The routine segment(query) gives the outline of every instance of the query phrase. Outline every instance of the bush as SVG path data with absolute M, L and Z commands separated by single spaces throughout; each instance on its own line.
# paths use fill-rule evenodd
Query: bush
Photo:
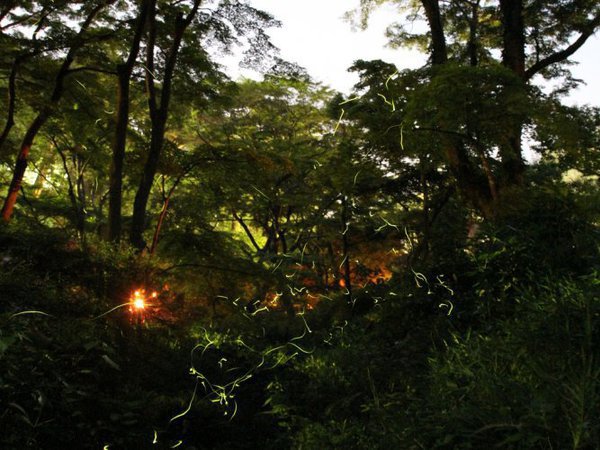
M 593 448 L 600 440 L 600 426 L 596 412 L 600 406 L 600 303 L 597 296 L 600 279 L 595 275 L 574 280 L 565 278 L 533 280 L 531 286 L 518 296 L 513 317 L 497 322 L 489 333 L 455 334 L 444 350 L 431 359 L 431 388 L 424 405 L 429 415 L 425 428 L 431 439 L 427 442 L 428 448 L 482 448 L 495 445 L 505 448 Z

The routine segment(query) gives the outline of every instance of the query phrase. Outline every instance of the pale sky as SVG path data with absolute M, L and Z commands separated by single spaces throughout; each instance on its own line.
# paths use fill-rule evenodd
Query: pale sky
M 343 20 L 344 13 L 358 6 L 360 0 L 248 0 L 252 6 L 267 11 L 282 22 L 282 27 L 268 31 L 272 40 L 281 50 L 281 56 L 306 68 L 308 72 L 314 79 L 346 94 L 358 80 L 355 74 L 346 71 L 356 59 L 380 59 L 395 64 L 399 69 L 420 67 L 424 62 L 425 56 L 415 51 L 387 48 L 384 33 L 387 25 L 397 19 L 398 15 L 392 5 L 387 4 L 376 11 L 369 23 L 369 28 L 365 31 L 353 30 L 351 24 Z M 580 104 L 600 105 L 600 89 L 596 80 L 600 75 L 600 37 L 594 36 L 571 58 L 581 64 L 572 68 L 574 76 L 587 82 L 587 86 L 582 86 L 571 95 L 571 101 Z M 251 76 L 250 72 L 240 71 L 243 76 Z

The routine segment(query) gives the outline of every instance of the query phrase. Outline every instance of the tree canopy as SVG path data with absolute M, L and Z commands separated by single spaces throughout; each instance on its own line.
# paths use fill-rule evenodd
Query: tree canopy
M 360 79 L 349 94 L 316 83 L 303 68 L 284 58 L 270 41 L 268 30 L 282 24 L 244 0 L 178 0 L 6 1 L 0 6 L 0 130 L 0 184 L 4 195 L 0 240 L 0 448 L 269 448 L 347 449 L 597 448 L 600 441 L 600 353 L 598 151 L 600 143 L 600 110 L 595 106 L 569 106 L 563 99 L 579 82 L 568 72 L 572 56 L 600 27 L 600 6 L 595 1 L 363 0 L 354 17 L 365 27 L 373 10 L 387 1 L 397 7 L 398 17 L 386 32 L 394 47 L 416 46 L 429 57 L 423 67 L 407 70 L 382 60 L 356 60 L 349 69 Z M 222 55 L 240 53 L 243 65 L 258 70 L 257 79 L 232 80 L 224 71 Z

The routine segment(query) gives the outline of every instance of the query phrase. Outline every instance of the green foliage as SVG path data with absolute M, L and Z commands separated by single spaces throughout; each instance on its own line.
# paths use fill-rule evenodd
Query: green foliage
M 550 278 L 532 279 L 530 287 L 517 296 L 513 318 L 498 321 L 488 332 L 453 336 L 442 352 L 431 360 L 431 389 L 426 403 L 431 415 L 428 429 L 429 447 L 456 448 L 475 448 L 493 443 L 512 448 L 547 448 L 548 444 L 561 448 L 592 448 L 598 441 L 600 429 L 594 416 L 600 402 L 598 392 L 600 369 L 597 364 L 598 321 L 597 276 L 593 274 L 581 279 Z
M 597 153 L 600 142 L 600 137 L 598 124 L 600 123 L 600 111 L 596 108 L 587 107 L 581 108 L 569 107 L 561 104 L 555 99 L 551 98 L 542 101 L 535 118 L 536 122 L 535 135 L 540 144 L 536 146 L 536 150 L 542 155 L 544 162 L 557 164 L 563 170 L 576 169 L 587 175 L 594 175 L 598 173 L 598 162 Z
M 532 111 L 523 82 L 507 69 L 499 65 L 494 65 L 479 67 L 468 67 L 456 65 L 447 65 L 433 72 L 430 82 L 425 83 L 411 96 L 406 108 L 405 122 L 417 128 L 422 128 L 443 133 L 466 134 L 476 139 L 482 147 L 488 148 L 502 144 L 515 124 L 522 123 Z
M 437 258 L 421 263 L 384 288 L 384 302 L 365 318 L 334 330 L 312 354 L 294 363 L 269 386 L 273 409 L 293 438 L 292 448 L 480 448 L 497 445 L 509 448 L 594 448 L 600 429 L 594 415 L 600 400 L 597 394 L 600 373 L 597 350 L 600 326 L 598 321 L 597 230 L 585 218 L 585 210 L 577 209 L 575 198 L 553 190 L 535 193 L 496 223 L 482 226 L 470 241 L 456 234 L 452 242 L 464 244 L 450 253 L 436 252 Z
M 595 448 L 600 440 L 600 411 L 599 196 L 597 175 L 598 110 L 560 105 L 561 91 L 546 95 L 527 85 L 526 77 L 494 61 L 503 45 L 498 2 L 441 2 L 450 62 L 403 72 L 383 61 L 357 61 L 352 68 L 360 79 L 351 98 L 335 94 L 274 54 L 264 28 L 278 24 L 271 16 L 238 1 L 216 1 L 202 8 L 184 35 L 176 66 L 165 139 L 149 204 L 148 236 L 155 231 L 159 246 L 147 253 L 103 241 L 113 134 L 114 70 L 128 52 L 135 2 L 118 1 L 92 26 L 64 84 L 62 98 L 37 136 L 30 161 L 34 167 L 11 225 L 0 228 L 0 446 L 8 448 L 232 448 L 364 449 Z M 36 113 L 46 106 L 66 48 L 72 47 L 82 15 L 97 3 L 29 1 L 0 7 L 9 25 L 0 32 L 0 94 L 9 95 L 8 78 L 16 60 L 19 64 L 16 122 L 0 154 L 4 163 Z M 571 40 L 572 32 L 590 33 L 592 2 L 529 2 L 524 11 L 527 40 L 537 34 L 535 51 L 525 63 L 534 64 Z M 143 83 L 148 68 L 134 65 L 123 191 L 124 229 L 151 136 Z M 158 2 L 155 87 L 163 96 L 167 57 L 178 15 L 190 11 L 190 2 Z M 209 44 L 225 52 L 238 42 L 249 43 L 244 65 L 268 68 L 263 81 L 228 81 L 209 54 Z M 542 159 L 517 175 L 513 163 L 522 156 L 520 138 L 529 132 Z M 395 42 L 427 46 L 429 37 L 398 28 L 389 31 Z M 133 290 L 157 291 L 140 313 L 131 302 Z M 489 215 L 467 193 L 474 186 L 494 204 Z M 573 86 L 561 64 L 543 70 L 546 77 L 566 77 L 563 92 Z M 419 21 L 423 2 L 403 2 L 403 11 Z M 364 0 L 364 14 L 384 0 Z M 9 167 L 0 169 L 0 179 L 10 180 Z
M 133 335 L 125 319 L 124 328 L 119 321 L 124 314 L 122 307 L 113 315 L 101 315 L 111 308 L 117 286 L 123 287 L 143 271 L 141 267 L 132 265 L 132 255 L 118 254 L 113 250 L 81 252 L 74 241 L 68 241 L 59 233 L 49 230 L 24 231 L 13 229 L 12 233 L 3 231 L 1 239 L 3 272 L 0 281 L 3 303 L 1 323 L 2 376 L 0 380 L 0 390 L 3 401 L 3 422 L 2 445 L 8 448 L 56 448 L 66 445 L 92 447 L 101 447 L 109 443 L 115 446 L 128 447 L 138 442 L 152 440 L 152 423 L 164 426 L 165 418 L 188 397 L 189 386 L 182 375 L 166 385 L 159 381 L 172 372 L 186 374 L 187 362 L 181 353 L 172 353 L 174 359 L 154 359 L 157 354 L 173 351 L 173 336 L 160 330 L 149 331 L 145 337 Z

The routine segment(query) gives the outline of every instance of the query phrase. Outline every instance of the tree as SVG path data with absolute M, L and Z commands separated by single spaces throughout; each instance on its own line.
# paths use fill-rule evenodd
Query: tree
M 445 87 L 433 94 L 429 92 L 417 96 L 417 90 L 424 89 L 425 71 L 407 71 L 399 74 L 395 66 L 381 61 L 365 61 L 359 60 L 349 69 L 358 73 L 360 78 L 350 99 L 340 96 L 331 103 L 331 113 L 347 122 L 344 135 L 354 149 L 352 159 L 357 160 L 362 172 L 370 182 L 360 190 L 378 194 L 377 200 L 369 199 L 376 206 L 367 211 L 370 216 L 378 214 L 383 223 L 372 223 L 375 229 L 390 227 L 385 223 L 401 223 L 418 234 L 420 245 L 414 252 L 424 257 L 428 255 L 431 230 L 438 216 L 454 191 L 440 146 L 439 135 L 433 140 L 428 129 L 418 132 L 411 130 L 407 123 L 417 123 L 422 127 L 426 121 L 436 121 L 435 115 L 437 110 L 428 105 L 432 100 L 439 104 L 440 96 L 448 91 Z M 447 109 L 441 109 L 449 112 L 447 117 L 455 119 L 460 115 Z M 450 106 L 454 100 L 448 99 L 444 106 Z M 370 172 L 364 174 L 364 167 L 371 167 Z M 471 86 L 465 86 L 465 91 L 470 92 Z M 401 238 L 407 237 L 402 229 Z
M 177 11 L 176 15 L 172 40 L 165 56 L 164 71 L 161 87 L 160 97 L 158 99 L 156 81 L 156 71 L 160 69 L 155 65 L 155 58 L 157 35 L 157 19 L 156 0 L 151 0 L 148 11 L 148 40 L 146 44 L 146 88 L 148 99 L 148 105 L 151 122 L 151 138 L 148 154 L 134 203 L 132 224 L 130 236 L 132 244 L 140 249 L 145 245 L 142 236 L 145 225 L 145 218 L 147 202 L 156 172 L 164 141 L 164 137 L 171 97 L 171 92 L 176 62 L 181 46 L 184 34 L 196 16 L 201 0 L 194 0 L 190 11 L 186 14 Z
M 127 58 L 123 63 L 117 65 L 118 86 L 117 95 L 117 114 L 110 172 L 110 180 L 108 226 L 108 240 L 117 242 L 120 240 L 121 234 L 122 192 L 123 167 L 125 155 L 127 134 L 129 118 L 130 86 L 130 81 L 139 50 L 147 20 L 150 14 L 149 8 L 155 4 L 149 0 L 142 0 L 135 21 L 134 31 Z
M 446 163 L 452 172 L 460 191 L 484 217 L 492 218 L 500 212 L 503 198 L 523 184 L 525 167 L 522 145 L 522 131 L 536 93 L 531 88 L 531 81 L 537 73 L 550 78 L 567 74 L 563 68 L 569 58 L 594 32 L 600 25 L 600 8 L 596 2 L 569 2 L 477 1 L 455 0 L 443 3 L 436 0 L 409 2 L 393 0 L 404 11 L 408 11 L 410 18 L 424 21 L 429 29 L 426 36 L 409 33 L 401 26 L 392 27 L 389 32 L 394 45 L 427 43 L 432 68 L 421 81 L 421 101 L 429 96 L 428 106 L 440 112 L 438 119 L 443 117 L 442 105 L 436 105 L 436 99 L 431 95 L 442 94 L 452 108 L 463 102 L 464 92 L 451 96 L 457 86 L 479 84 L 478 77 L 485 77 L 489 80 L 478 88 L 480 93 L 501 91 L 500 100 L 496 106 L 502 135 L 496 133 L 493 140 L 483 139 L 483 135 L 492 136 L 493 129 L 474 129 L 475 114 L 465 115 L 463 121 L 448 128 L 448 122 L 427 120 L 421 123 L 419 134 L 427 129 L 438 142 Z M 364 20 L 375 5 L 385 1 L 362 1 Z M 476 99 L 467 106 L 476 110 L 479 106 L 492 111 L 493 102 L 478 106 Z M 408 119 L 413 118 L 407 115 L 405 132 L 416 132 Z M 494 61 L 492 50 L 501 50 L 501 61 Z M 501 104 L 508 108 L 509 118 L 501 115 Z M 463 48 L 467 49 L 468 59 L 464 58 Z M 496 67 L 499 63 L 505 68 L 505 72 Z M 416 102 L 412 111 L 417 111 L 419 106 Z M 498 158 L 492 156 L 497 149 Z
M 144 247 L 143 233 L 145 229 L 147 204 L 162 152 L 169 113 L 174 80 L 179 71 L 179 75 L 186 70 L 191 70 L 196 76 L 196 82 L 200 81 L 206 72 L 205 68 L 212 66 L 207 54 L 201 50 L 206 39 L 216 41 L 227 48 L 241 37 L 246 39 L 251 45 L 247 55 L 247 64 L 260 63 L 266 54 L 274 50 L 263 30 L 278 24 L 269 15 L 239 2 L 219 2 L 215 9 L 199 12 L 201 0 L 194 0 L 190 5 L 163 5 L 163 9 L 157 8 L 157 1 L 150 3 L 146 49 L 146 89 L 151 127 L 151 135 L 148 153 L 135 198 L 130 236 L 131 244 L 140 249 Z M 164 29 L 158 29 L 158 14 L 163 16 Z M 192 56 L 195 65 L 186 65 L 186 57 Z M 195 48 L 194 54 L 190 56 L 189 48 Z M 157 64 L 157 54 L 161 56 Z M 199 60 L 205 61 L 198 65 Z
M 29 126 L 21 143 L 8 193 L 3 206 L 1 214 L 4 222 L 8 222 L 11 218 L 26 169 L 31 148 L 36 137 L 43 126 L 52 115 L 64 93 L 64 85 L 66 77 L 71 73 L 71 67 L 79 50 L 87 43 L 88 33 L 100 12 L 112 4 L 116 0 L 104 0 L 84 11 L 86 15 L 78 31 L 71 42 L 66 55 L 56 75 L 52 92 L 49 99 L 39 110 L 36 117 Z

